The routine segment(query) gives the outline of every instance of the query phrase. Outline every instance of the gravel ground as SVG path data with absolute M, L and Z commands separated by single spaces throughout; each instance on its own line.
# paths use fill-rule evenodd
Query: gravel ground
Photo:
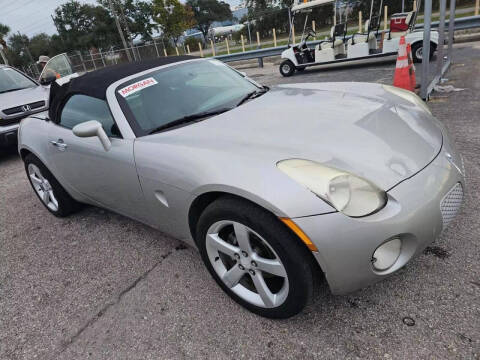
M 331 296 L 324 284 L 316 301 L 298 316 L 287 320 L 269 320 L 255 316 L 234 303 L 219 289 L 204 267 L 196 251 L 141 224 L 104 210 L 90 207 L 66 219 L 58 219 L 48 214 L 36 198 L 27 181 L 22 164 L 14 150 L 0 155 L 0 359 L 74 359 L 78 358 L 111 359 L 206 358 L 212 359 L 255 358 L 318 359 L 363 358 L 390 359 L 435 358 L 479 359 L 480 355 L 480 249 L 478 242 L 480 231 L 479 213 L 480 193 L 480 134 L 478 93 L 480 89 L 480 42 L 456 46 L 456 62 L 448 74 L 449 84 L 466 89 L 460 92 L 437 94 L 430 103 L 433 113 L 445 123 L 465 159 L 468 187 L 464 206 L 459 216 L 428 251 L 387 280 L 347 296 Z M 246 69 L 251 76 L 268 85 L 284 82 L 337 81 L 362 81 L 391 82 L 393 64 L 325 71 L 311 70 L 287 79 L 280 78 L 277 66 L 266 64 L 265 69 Z

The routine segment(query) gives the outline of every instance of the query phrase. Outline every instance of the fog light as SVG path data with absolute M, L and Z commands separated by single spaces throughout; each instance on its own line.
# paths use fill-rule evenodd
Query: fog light
M 401 251 L 401 246 L 402 242 L 399 238 L 395 238 L 381 245 L 377 248 L 373 254 L 372 258 L 372 262 L 373 266 L 376 270 L 383 271 L 389 268 L 395 263 L 399 256 Z

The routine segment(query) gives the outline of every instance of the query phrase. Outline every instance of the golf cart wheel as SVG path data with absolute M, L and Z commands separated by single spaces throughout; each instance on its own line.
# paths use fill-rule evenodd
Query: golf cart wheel
M 284 77 L 288 77 L 294 74 L 295 68 L 294 64 L 289 60 L 284 60 L 280 65 L 280 72 Z
M 220 287 L 236 302 L 258 315 L 270 318 L 287 318 L 299 313 L 312 298 L 314 285 L 313 278 L 315 271 L 312 255 L 299 239 L 274 215 L 256 205 L 242 199 L 226 196 L 220 198 L 209 205 L 201 215 L 196 228 L 196 240 L 203 260 L 207 268 Z
M 423 46 L 423 42 L 416 42 L 411 46 L 413 60 L 416 64 L 422 62 Z M 435 45 L 431 43 L 430 45 L 430 49 L 429 60 L 432 60 L 435 49 Z

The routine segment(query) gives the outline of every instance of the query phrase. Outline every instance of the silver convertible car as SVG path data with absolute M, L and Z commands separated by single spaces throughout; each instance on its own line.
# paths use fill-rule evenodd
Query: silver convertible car
M 223 290 L 237 302 L 259 315 L 278 318 L 288 317 L 300 312 L 311 297 L 314 281 L 324 275 L 333 294 L 350 292 L 385 278 L 399 270 L 436 238 L 456 214 L 462 202 L 464 190 L 464 170 L 461 156 L 454 150 L 441 123 L 433 117 L 425 103 L 412 93 L 388 86 L 366 83 L 306 83 L 264 87 L 219 61 L 185 56 L 114 66 L 52 83 L 49 112 L 29 117 L 21 122 L 19 133 L 19 150 L 33 189 L 47 209 L 56 216 L 68 216 L 84 203 L 106 208 L 154 227 L 197 248 L 208 270 Z

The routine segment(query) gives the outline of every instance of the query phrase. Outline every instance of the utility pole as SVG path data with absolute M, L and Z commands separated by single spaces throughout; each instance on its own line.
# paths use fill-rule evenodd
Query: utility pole
M 137 56 L 135 53 L 133 42 L 133 40 L 129 29 L 127 20 L 125 16 L 122 4 L 119 4 L 121 15 L 122 20 L 125 26 L 126 34 L 127 32 L 127 37 L 131 47 L 135 60 L 136 60 Z M 115 0 L 117 1 L 119 0 Z
M 251 47 L 252 44 L 251 36 L 250 27 L 250 21 L 247 13 L 247 24 L 249 39 L 249 43 Z
M 128 49 L 128 46 L 126 41 L 122 30 L 120 24 L 119 20 L 112 2 L 112 0 L 108 0 L 109 6 L 112 13 L 114 17 L 116 26 L 122 41 L 123 45 L 125 49 L 128 60 L 130 62 L 132 61 L 130 53 Z

